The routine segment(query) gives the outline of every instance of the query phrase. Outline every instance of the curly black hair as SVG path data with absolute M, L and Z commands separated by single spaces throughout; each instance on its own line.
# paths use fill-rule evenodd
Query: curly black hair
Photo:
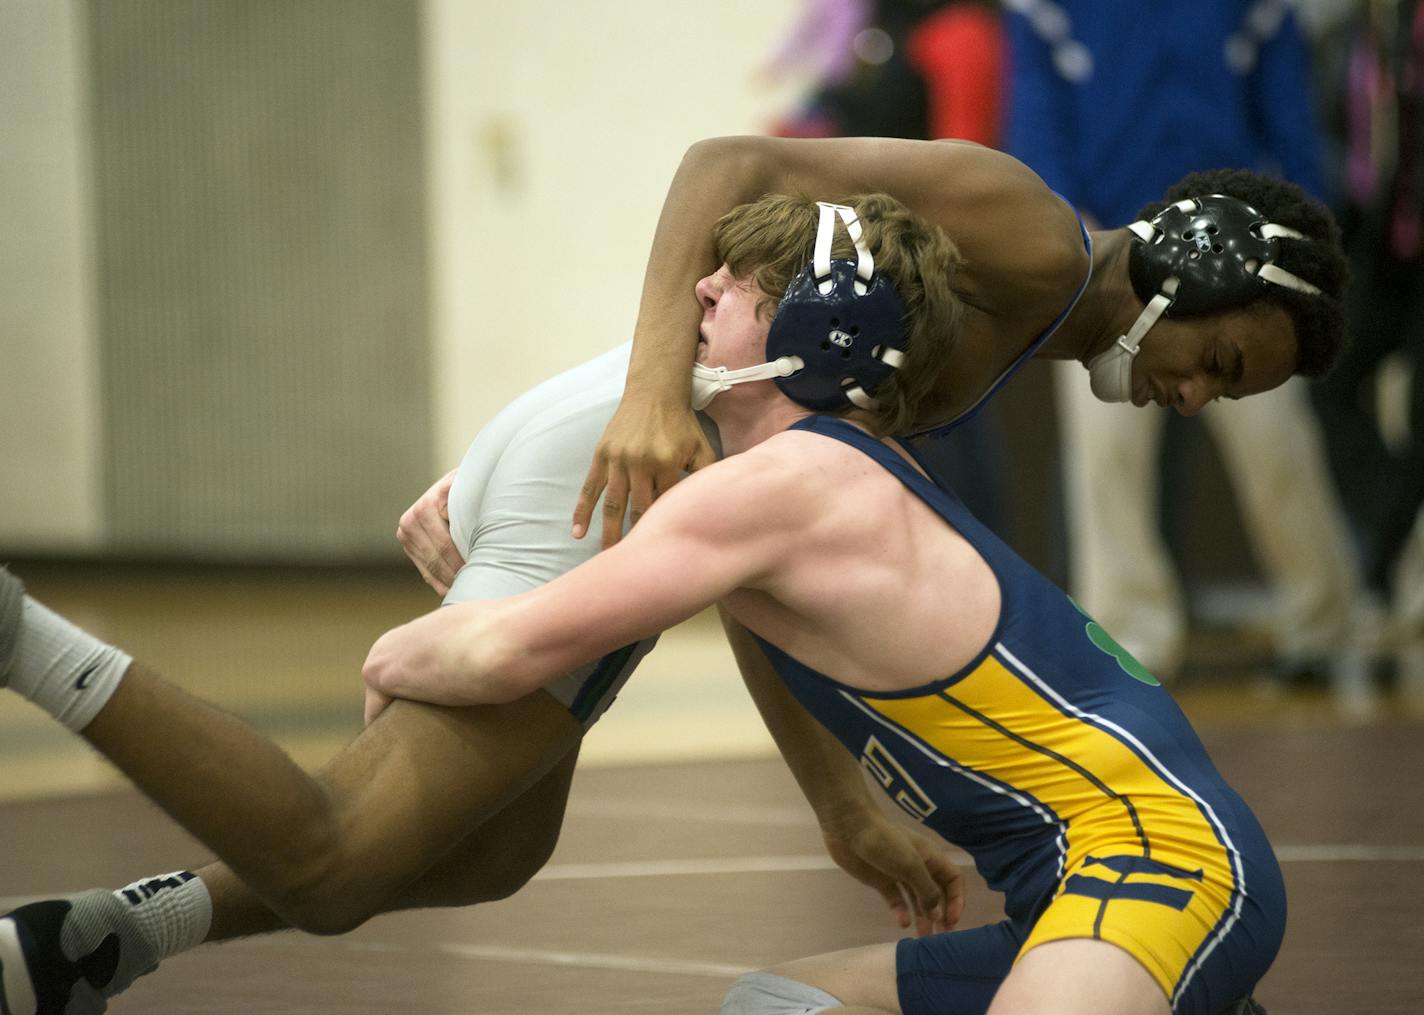
M 1280 239 L 1279 266 L 1322 290 L 1321 295 L 1311 295 L 1277 285 L 1267 286 L 1255 303 L 1268 302 L 1280 305 L 1292 318 L 1298 345 L 1296 372 L 1313 377 L 1324 375 L 1336 362 L 1345 343 L 1344 313 L 1341 300 L 1349 274 L 1341 242 L 1340 229 L 1330 211 L 1293 183 L 1240 168 L 1191 173 L 1169 188 L 1162 201 L 1145 206 L 1137 217 L 1148 220 L 1176 201 L 1209 194 L 1223 194 L 1242 200 L 1274 222 L 1304 233 L 1308 240 Z

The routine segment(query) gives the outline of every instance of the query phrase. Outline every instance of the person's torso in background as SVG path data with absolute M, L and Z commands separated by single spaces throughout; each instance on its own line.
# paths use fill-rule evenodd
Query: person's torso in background
M 1196 0 L 1190 3 L 1140 3 L 1127 0 L 1079 0 L 1062 4 L 1038 0 L 1009 0 L 1010 85 L 1006 147 L 1045 177 L 1050 186 L 1093 213 L 1107 228 L 1131 222 L 1142 204 L 1157 197 L 1187 172 L 1222 167 L 1239 167 L 1278 172 L 1318 193 L 1317 141 L 1311 120 L 1308 52 L 1284 0 Z

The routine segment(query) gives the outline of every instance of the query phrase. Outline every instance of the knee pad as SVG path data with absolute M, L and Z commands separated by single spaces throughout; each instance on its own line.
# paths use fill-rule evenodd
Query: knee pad
M 719 1015 L 810 1015 L 844 1007 L 837 998 L 812 986 L 764 971 L 759 971 L 743 975 L 734 982 L 725 996 Z

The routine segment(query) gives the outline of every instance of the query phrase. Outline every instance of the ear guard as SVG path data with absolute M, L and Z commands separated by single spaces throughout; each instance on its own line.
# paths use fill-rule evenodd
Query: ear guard
M 788 376 L 776 376 L 775 383 L 792 401 L 817 411 L 836 410 L 853 405 L 867 410 L 878 407 L 872 394 L 904 361 L 905 335 L 903 306 L 889 279 L 875 273 L 873 257 L 864 243 L 861 226 L 853 208 L 817 201 L 820 215 L 812 261 L 790 282 L 770 326 L 767 341 L 767 361 L 777 362 L 794 356 L 802 365 Z M 836 219 L 841 219 L 856 249 L 856 260 L 830 258 Z
M 1321 290 L 1276 265 L 1280 238 L 1307 239 L 1301 232 L 1268 221 L 1267 217 L 1240 199 L 1216 194 L 1176 202 L 1148 221 L 1136 221 L 1127 227 L 1134 234 L 1129 259 L 1129 274 L 1135 291 L 1145 304 L 1163 290 L 1166 279 L 1175 278 L 1180 282 L 1166 316 L 1172 317 L 1208 313 L 1242 306 L 1257 298 L 1271 283 L 1315 295 Z

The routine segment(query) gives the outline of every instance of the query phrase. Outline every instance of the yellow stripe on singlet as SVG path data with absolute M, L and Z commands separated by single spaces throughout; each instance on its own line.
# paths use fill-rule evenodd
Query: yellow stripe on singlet
M 862 698 L 862 703 L 959 765 L 1033 797 L 1067 824 L 1065 876 L 1055 900 L 1026 945 L 1064 937 L 1100 937 L 1126 947 L 1148 966 L 1169 997 L 1197 950 L 1208 941 L 1231 903 L 1236 882 L 1232 859 L 1197 802 L 1114 734 L 1059 709 L 991 654 L 970 674 L 939 692 L 915 698 Z M 1166 872 L 1123 871 L 1126 857 L 1147 858 L 1170 869 Z

